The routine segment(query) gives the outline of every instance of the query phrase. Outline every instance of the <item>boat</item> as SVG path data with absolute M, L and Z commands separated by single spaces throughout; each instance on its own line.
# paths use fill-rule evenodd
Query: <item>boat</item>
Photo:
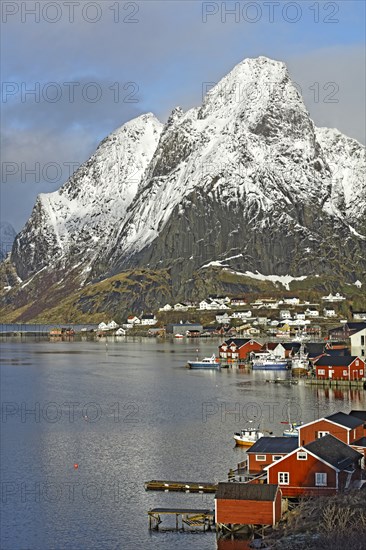
M 302 423 L 296 424 L 298 423 L 288 423 L 290 424 L 290 428 L 283 431 L 283 437 L 298 437 L 299 435 L 298 426 L 301 426 Z
M 293 376 L 297 376 L 301 375 L 306 374 L 309 372 L 309 365 L 308 354 L 305 353 L 304 349 L 304 345 L 302 344 L 299 351 L 293 358 L 291 364 L 291 368 Z
M 198 360 L 198 356 L 196 361 L 188 361 L 188 367 L 191 369 L 216 369 L 220 367 L 220 365 L 214 353 L 211 357 L 207 357 L 202 359 L 203 360 Z
M 264 357 L 254 358 L 252 362 L 252 366 L 253 370 L 287 370 L 287 361 L 283 359 L 279 359 L 273 355 L 267 355 Z
M 178 333 L 174 335 L 174 338 L 179 339 L 183 339 L 184 337 L 185 336 L 179 333 Z
M 248 447 L 253 445 L 259 439 L 265 435 L 261 432 L 259 428 L 247 428 L 235 433 L 234 434 L 234 438 L 236 445 L 240 446 L 244 446 Z

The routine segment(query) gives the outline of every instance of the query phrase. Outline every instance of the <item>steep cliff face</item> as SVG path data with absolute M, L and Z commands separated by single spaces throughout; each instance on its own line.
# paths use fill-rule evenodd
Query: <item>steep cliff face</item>
M 201 107 L 184 112 L 175 108 L 164 127 L 151 113 L 130 121 L 103 141 L 89 161 L 80 168 L 58 192 L 39 196 L 30 219 L 15 241 L 11 258 L 20 277 L 25 280 L 42 269 L 60 270 L 63 276 L 76 267 L 82 283 L 98 280 L 130 268 L 169 269 L 173 295 L 186 296 L 192 291 L 192 279 L 211 262 L 235 271 L 297 276 L 336 273 L 350 282 L 366 279 L 366 202 L 365 151 L 362 145 L 334 130 L 315 127 L 283 63 L 261 57 L 241 62 L 207 94 Z
M 121 224 L 136 194 L 139 183 L 155 151 L 163 125 L 150 113 L 139 117 L 127 123 L 103 140 L 94 155 L 76 171 L 60 190 L 53 193 L 39 195 L 30 218 L 25 227 L 16 238 L 12 253 L 12 259 L 21 278 L 25 279 L 46 266 L 74 268 L 77 263 L 83 264 L 87 273 L 91 265 L 100 261 L 112 244 L 110 238 L 115 228 Z
M 6 222 L 0 222 L 0 261 L 4 259 L 11 251 L 16 235 L 16 233 L 13 227 L 10 223 Z

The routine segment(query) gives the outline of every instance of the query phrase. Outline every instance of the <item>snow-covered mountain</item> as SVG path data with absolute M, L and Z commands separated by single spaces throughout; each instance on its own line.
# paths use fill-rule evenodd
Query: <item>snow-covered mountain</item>
M 7 222 L 0 222 L 0 260 L 4 259 L 11 250 L 14 241 L 16 236 L 16 232 L 11 224 Z
M 93 156 L 75 172 L 69 180 L 56 192 L 39 195 L 30 218 L 15 243 L 12 255 L 19 274 L 22 279 L 57 261 L 64 265 L 84 264 L 86 270 L 100 260 L 111 243 L 111 236 L 124 220 L 128 208 L 134 199 L 141 179 L 155 152 L 163 126 L 152 114 L 145 114 L 125 124 L 102 141 Z
M 170 268 L 175 291 L 181 294 L 189 290 L 193 274 L 212 261 L 221 262 L 230 258 L 228 265 L 233 269 L 270 274 L 300 276 L 336 272 L 350 279 L 365 277 L 366 212 L 365 154 L 363 145 L 335 130 L 315 127 L 283 63 L 262 57 L 242 61 L 208 93 L 202 105 L 185 113 L 179 108 L 175 108 L 164 127 L 151 113 L 130 121 L 103 141 L 93 156 L 55 193 L 40 195 L 28 222 L 15 241 L 11 257 L 21 278 L 25 279 L 46 266 L 67 268 L 80 264 L 85 272 L 85 281 L 103 277 L 131 267 Z

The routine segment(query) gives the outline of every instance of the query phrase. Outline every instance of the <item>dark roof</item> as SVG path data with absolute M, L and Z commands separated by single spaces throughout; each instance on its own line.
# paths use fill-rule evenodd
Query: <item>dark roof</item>
M 293 350 L 291 349 L 299 350 L 301 346 L 301 344 L 297 342 L 293 342 L 291 343 L 281 343 L 285 350 Z
M 289 437 L 260 437 L 258 441 L 247 450 L 247 453 L 290 453 L 298 447 L 298 442 L 297 438 Z
M 237 482 L 219 482 L 216 494 L 216 499 L 245 500 L 268 501 L 274 502 L 278 488 L 278 485 L 270 484 L 256 484 Z
M 356 330 L 358 331 L 363 329 L 366 328 L 366 322 L 348 322 L 346 325 L 348 329 L 356 331 Z
M 347 348 L 344 348 L 340 349 L 328 349 L 326 350 L 326 354 L 333 357 L 335 356 L 339 356 L 343 357 L 346 356 L 350 356 L 350 350 Z
M 339 470 L 343 470 L 349 467 L 357 460 L 361 458 L 361 454 L 356 451 L 335 437 L 329 434 L 314 441 L 304 446 L 304 448 Z
M 353 445 L 358 445 L 356 446 L 366 447 L 366 437 L 364 436 L 362 437 L 356 441 L 351 444 Z
M 357 356 L 348 356 L 336 355 L 332 356 L 328 355 L 323 355 L 323 356 L 319 358 L 316 362 L 316 366 L 349 366 L 356 358 L 357 360 Z
M 350 415 L 354 417 L 358 418 L 364 421 L 366 421 L 366 410 L 351 410 L 349 414 Z
M 306 352 L 311 354 L 312 355 L 320 355 L 323 353 L 324 349 L 324 344 L 322 343 L 317 343 L 309 342 L 305 344 L 305 346 Z
M 233 343 L 238 347 L 241 347 L 250 341 L 252 339 L 246 338 L 248 339 L 235 338 L 231 338 L 227 340 L 224 343 L 229 346 Z
M 154 319 L 155 317 L 155 315 L 151 314 L 148 314 L 144 315 L 140 318 L 143 319 Z
M 334 422 L 340 425 L 344 426 L 348 428 L 353 429 L 363 424 L 363 422 L 361 419 L 342 412 L 338 412 L 333 414 L 326 417 L 325 418 Z

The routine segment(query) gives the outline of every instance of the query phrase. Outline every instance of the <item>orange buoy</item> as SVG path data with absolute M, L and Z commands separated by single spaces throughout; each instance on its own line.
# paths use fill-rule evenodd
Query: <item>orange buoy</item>
M 79 466 L 76 462 L 74 465 L 74 469 L 78 469 Z

